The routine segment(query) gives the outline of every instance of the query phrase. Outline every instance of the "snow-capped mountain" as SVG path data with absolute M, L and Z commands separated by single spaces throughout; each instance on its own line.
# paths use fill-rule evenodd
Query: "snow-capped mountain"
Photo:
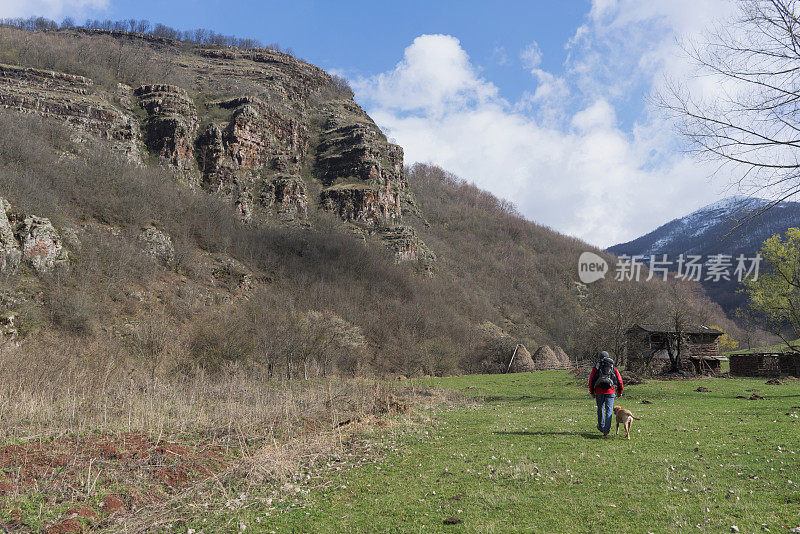
M 800 202 L 783 202 L 760 214 L 759 212 L 770 205 L 771 201 L 755 197 L 733 196 L 705 206 L 685 216 L 671 221 L 649 233 L 629 242 L 612 246 L 607 249 L 616 255 L 643 256 L 645 263 L 651 255 L 660 256 L 667 253 L 669 260 L 677 260 L 679 255 L 701 255 L 705 261 L 709 256 L 719 254 L 731 255 L 734 259 L 742 254 L 750 258 L 757 253 L 765 240 L 773 235 L 785 232 L 787 228 L 800 226 Z M 737 294 L 738 282 L 730 282 L 702 282 L 709 296 L 721 304 L 726 311 L 731 311 L 745 302 L 744 295 Z

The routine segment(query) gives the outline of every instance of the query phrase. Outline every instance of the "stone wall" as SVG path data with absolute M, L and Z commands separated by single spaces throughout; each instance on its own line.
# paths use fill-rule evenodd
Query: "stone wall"
M 741 376 L 780 376 L 784 375 L 800 377 L 800 353 L 767 353 L 757 354 L 733 354 L 729 355 L 731 374 Z

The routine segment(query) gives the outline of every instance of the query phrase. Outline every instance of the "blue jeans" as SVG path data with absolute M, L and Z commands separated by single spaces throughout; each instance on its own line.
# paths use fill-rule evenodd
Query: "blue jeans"
M 596 394 L 598 425 L 604 434 L 610 433 L 613 415 L 613 410 L 615 394 Z

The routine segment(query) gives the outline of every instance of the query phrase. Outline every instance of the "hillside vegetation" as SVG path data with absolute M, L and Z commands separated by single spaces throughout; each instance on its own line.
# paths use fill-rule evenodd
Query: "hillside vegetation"
M 679 303 L 698 321 L 736 328 L 691 285 L 602 281 L 586 287 L 576 282 L 577 255 L 592 247 L 521 218 L 513 206 L 435 167 L 420 165 L 405 170 L 397 167 L 396 150 L 355 103 L 341 83 L 312 66 L 273 50 L 252 51 L 147 38 L 124 32 L 27 31 L 0 27 L 0 59 L 26 67 L 43 68 L 94 78 L 102 83 L 88 86 L 89 105 L 113 112 L 129 134 L 103 125 L 63 114 L 51 85 L 36 86 L 42 73 L 7 69 L 0 95 L 9 109 L 0 113 L 0 194 L 16 211 L 51 219 L 70 254 L 69 266 L 40 274 L 25 265 L 5 275 L 0 301 L 4 314 L 15 313 L 22 346 L 5 350 L 26 355 L 36 337 L 55 338 L 101 368 L 109 361 L 150 379 L 200 368 L 213 372 L 231 365 L 247 367 L 266 377 L 300 378 L 330 374 L 399 373 L 413 376 L 500 369 L 516 342 L 560 345 L 575 359 L 604 346 L 620 347 L 621 332 L 634 321 L 657 320 Z M 191 133 L 195 120 L 209 130 L 223 128 L 224 152 L 212 168 L 202 160 L 204 136 Z M 142 229 L 156 228 L 173 242 L 175 255 L 165 259 L 142 253 Z M 175 83 L 178 89 L 137 89 L 142 108 L 124 94 L 127 84 Z M 251 164 L 263 149 L 242 131 L 258 132 L 267 127 L 264 142 L 278 147 L 262 156 L 273 162 Z M 56 100 L 51 107 L 31 108 L 19 86 Z M 309 144 L 283 139 L 280 128 L 289 128 Z M 153 144 L 145 133 L 155 124 L 165 138 Z M 253 69 L 273 69 L 275 82 L 253 75 Z M 33 364 L 49 368 L 46 356 L 38 355 Z

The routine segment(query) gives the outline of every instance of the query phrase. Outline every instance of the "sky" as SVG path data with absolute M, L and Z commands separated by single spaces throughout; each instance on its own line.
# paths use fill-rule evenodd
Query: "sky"
M 359 102 L 391 139 L 404 147 L 406 163 L 431 162 L 512 202 L 526 218 L 601 247 L 631 240 L 671 220 L 731 194 L 729 175 L 688 155 L 671 122 L 653 104 L 652 96 L 672 79 L 707 97 L 720 89 L 697 75 L 679 43 L 702 42 L 708 29 L 732 16 L 737 4 L 730 0 L 573 0 L 495 1 L 461 0 L 385 2 L 365 1 L 103 0 L 0 0 L 0 17 L 39 15 L 54 18 L 146 19 L 180 29 L 204 28 L 292 48 L 297 56 L 348 78 Z

